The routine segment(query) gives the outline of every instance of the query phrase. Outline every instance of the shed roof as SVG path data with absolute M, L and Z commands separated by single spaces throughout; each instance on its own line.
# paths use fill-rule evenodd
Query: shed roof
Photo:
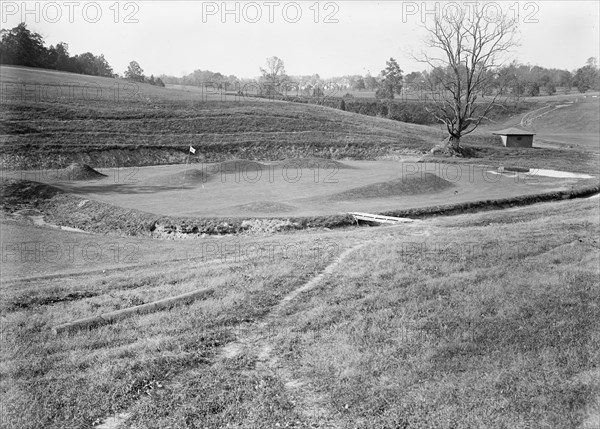
M 534 135 L 537 133 L 533 133 L 529 131 L 514 127 L 510 127 L 512 128 L 502 129 L 504 130 L 493 131 L 492 134 L 497 135 L 520 135 L 525 136 Z

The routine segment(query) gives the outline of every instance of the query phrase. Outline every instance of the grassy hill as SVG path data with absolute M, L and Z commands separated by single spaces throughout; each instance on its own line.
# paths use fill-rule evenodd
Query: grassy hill
M 581 151 L 600 152 L 600 102 L 597 94 L 584 95 L 579 94 L 570 100 L 563 102 L 548 103 L 545 109 L 534 112 L 527 117 L 529 128 L 538 133 L 538 140 L 543 143 L 560 147 L 570 147 Z
M 23 226 L 2 220 L 6 243 L 24 240 L 53 244 L 68 242 L 73 256 L 57 261 L 49 247 L 37 264 L 22 257 L 15 246 L 7 248 L 6 259 L 12 268 L 2 283 L 3 334 L 0 352 L 4 428 L 49 428 L 90 427 L 121 411 L 131 413 L 125 427 L 274 427 L 447 428 L 593 428 L 598 420 L 600 328 L 598 313 L 598 200 L 578 200 L 533 206 L 519 210 L 456 216 L 395 227 L 292 234 L 202 242 L 105 237 Z M 115 324 L 54 337 L 50 328 L 63 323 L 137 305 L 207 287 L 215 288 L 214 296 L 165 311 L 136 316 Z M 96 250 L 93 265 L 84 250 L 92 244 Z M 293 293 L 315 278 L 314 286 L 300 294 Z M 346 249 L 355 249 L 336 265 L 336 258 Z M 234 246 L 244 249 L 242 259 Z M 123 250 L 116 259 L 114 248 Z
M 462 140 L 462 144 L 473 151 L 471 159 L 460 162 L 483 163 L 492 165 L 517 166 L 528 168 L 544 168 L 593 174 L 598 174 L 600 163 L 600 102 L 597 94 L 584 94 L 575 93 L 563 95 L 535 97 L 537 103 L 531 111 L 511 116 L 505 121 L 493 122 L 483 125 Z M 515 126 L 525 127 L 536 133 L 534 140 L 534 149 L 512 148 L 502 147 L 499 138 L 491 134 L 493 130 L 497 130 Z M 531 103 L 533 97 L 526 100 Z
M 571 133 L 600 134 L 600 105 L 598 100 L 586 102 L 580 102 L 569 104 L 558 104 L 555 108 L 535 119 L 532 124 L 532 128 L 538 132 Z
M 76 161 L 97 168 L 204 162 L 217 162 L 235 159 L 267 161 L 315 157 L 320 158 L 370 160 L 426 153 L 446 135 L 440 126 L 423 126 L 347 112 L 321 106 L 233 96 L 183 86 L 162 88 L 123 80 L 80 75 L 49 70 L 2 66 L 0 70 L 1 92 L 0 133 L 4 142 L 0 151 L 0 167 L 8 169 L 63 168 Z M 491 135 L 490 130 L 518 123 L 523 115 L 515 114 L 506 121 L 488 124 L 463 140 L 463 144 L 471 148 L 471 158 L 457 161 L 481 164 L 561 169 L 572 171 L 597 173 L 600 162 L 598 138 L 598 98 L 573 94 L 554 97 L 540 97 L 532 112 L 528 113 L 541 144 L 534 150 L 502 147 L 499 138 Z M 566 104 L 577 99 L 573 105 L 555 109 L 540 118 L 535 112 L 546 105 Z M 198 149 L 196 155 L 187 157 L 190 144 Z
M 142 165 L 185 162 L 189 145 L 199 149 L 192 161 L 221 161 L 234 158 L 269 160 L 306 157 L 370 159 L 391 153 L 424 152 L 433 146 L 444 135 L 435 129 L 349 113 L 325 107 L 211 94 L 177 88 L 161 88 L 145 84 L 133 84 L 124 80 L 77 75 L 68 73 L 18 67 L 0 67 L 0 77 L 3 83 L 1 125 L 4 142 L 0 156 L 4 168 L 63 167 L 74 161 L 86 163 L 96 167 Z
M 423 220 L 391 227 L 332 229 L 354 221 L 346 215 L 278 222 L 246 223 L 246 219 L 182 218 L 161 217 L 84 198 L 38 182 L 0 180 L 0 228 L 3 234 L 2 329 L 0 340 L 0 420 L 6 428 L 96 427 L 122 412 L 125 427 L 253 427 L 469 428 L 597 427 L 600 392 L 599 242 L 598 199 L 574 200 Z M 75 160 L 97 167 L 154 164 L 185 161 L 191 144 L 199 150 L 193 161 L 282 160 L 301 157 L 374 159 L 379 156 L 425 152 L 444 134 L 438 129 L 412 125 L 315 106 L 229 98 L 179 88 L 133 87 L 124 81 L 41 70 L 0 67 L 1 167 L 66 167 Z M 596 173 L 599 153 L 564 144 L 561 148 L 504 148 L 484 127 L 463 141 L 476 158 L 440 161 L 550 168 Z M 383 181 L 381 165 L 365 171 L 372 183 L 355 183 L 345 192 L 319 191 L 337 198 L 401 197 L 403 205 L 415 193 L 463 191 L 458 185 L 426 173 L 421 180 Z M 51 329 L 63 323 L 142 305 L 205 288 L 214 290 L 204 299 L 82 331 L 54 335 Z M 141 170 L 164 169 L 154 182 L 166 187 L 222 180 L 212 171 L 182 165 L 140 169 L 138 179 L 152 173 Z M 243 214 L 286 212 L 292 205 L 263 196 L 250 204 L 232 192 L 221 192 Z M 489 200 L 508 183 L 489 180 L 487 189 L 466 173 L 463 180 Z M 74 186 L 96 186 L 76 179 L 95 175 L 88 167 L 73 166 L 61 171 Z M 361 172 L 351 160 L 331 164 L 343 174 Z M 35 223 L 41 215 L 49 225 L 76 227 L 95 234 L 67 231 Z M 260 233 L 223 237 L 201 237 L 210 234 L 255 230 Z M 328 227 L 291 233 L 297 222 Z M 543 180 L 518 184 L 541 194 Z M 554 119 L 556 127 L 570 125 L 576 116 Z M 320 159 L 303 159 L 302 168 L 314 169 Z M 553 120 L 550 115 L 532 121 L 535 128 Z M 237 163 L 225 162 L 218 169 L 235 172 Z M 571 126 L 572 136 L 594 131 Z M 248 170 L 266 166 L 243 161 Z M 154 205 L 173 202 L 154 196 Z M 281 182 L 268 182 L 273 194 Z M 302 198 L 297 185 L 289 194 Z M 552 114 L 570 113 L 561 107 Z M 195 235 L 193 240 L 171 240 Z M 429 173 L 432 165 L 420 164 Z

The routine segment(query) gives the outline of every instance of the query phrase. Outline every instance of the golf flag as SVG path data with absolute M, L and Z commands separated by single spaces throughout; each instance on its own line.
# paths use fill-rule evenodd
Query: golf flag
M 189 146 L 191 147 L 189 149 L 190 153 L 195 154 L 196 150 L 193 146 Z

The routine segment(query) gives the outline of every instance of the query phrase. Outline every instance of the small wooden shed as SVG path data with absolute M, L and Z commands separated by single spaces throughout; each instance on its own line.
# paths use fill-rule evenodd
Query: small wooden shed
M 500 136 L 505 147 L 527 147 L 531 148 L 533 145 L 533 136 L 536 134 L 516 127 L 512 127 L 507 129 L 495 131 L 491 133 Z

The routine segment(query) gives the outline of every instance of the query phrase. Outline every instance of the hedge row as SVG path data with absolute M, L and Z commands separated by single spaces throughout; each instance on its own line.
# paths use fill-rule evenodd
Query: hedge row
M 418 101 L 418 100 L 411 101 L 381 100 L 325 97 L 324 98 L 306 97 L 279 96 L 274 98 L 284 101 L 307 104 L 314 104 L 343 110 L 354 113 L 370 116 L 382 117 L 403 122 L 425 125 L 430 125 L 438 122 L 436 119 L 428 110 L 433 110 L 435 105 L 431 102 Z M 493 107 L 491 112 L 485 117 L 491 120 L 498 120 L 533 109 L 533 103 L 520 102 L 516 104 L 512 103 L 499 104 Z M 275 97 L 260 96 L 256 97 L 272 99 Z

